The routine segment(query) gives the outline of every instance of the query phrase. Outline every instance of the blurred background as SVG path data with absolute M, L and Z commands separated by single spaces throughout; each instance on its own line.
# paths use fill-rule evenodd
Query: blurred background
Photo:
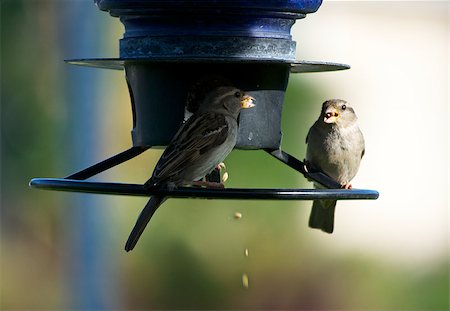
M 325 1 L 318 12 L 298 21 L 293 29 L 299 59 L 342 62 L 353 66 L 348 71 L 291 75 L 283 113 L 283 149 L 299 158 L 304 158 L 306 132 L 317 118 L 322 102 L 330 98 L 343 98 L 354 106 L 366 139 L 366 153 L 358 175 L 353 181 L 354 187 L 379 190 L 380 198 L 375 201 L 339 201 L 334 234 L 330 235 L 306 228 L 311 202 L 170 200 L 159 209 L 134 251 L 127 254 L 123 249 L 124 243 L 146 199 L 43 191 L 28 188 L 28 181 L 34 177 L 63 177 L 131 147 L 132 119 L 128 91 L 122 71 L 85 68 L 64 64 L 64 59 L 88 57 L 118 57 L 118 40 L 124 32 L 121 23 L 95 7 L 93 1 L 20 0 L 1 0 L 1 249 L 0 310 L 244 309 L 351 310 L 449 310 L 449 292 L 449 8 L 449 2 L 406 2 Z M 226 161 L 230 177 L 227 187 L 312 187 L 301 175 L 280 164 L 261 151 L 234 151 Z M 162 151 L 150 150 L 133 160 L 98 176 L 97 180 L 142 183 L 149 177 Z M 243 286 L 242 275 L 248 276 L 248 289 Z M 237 211 L 243 215 L 238 221 L 233 216 Z

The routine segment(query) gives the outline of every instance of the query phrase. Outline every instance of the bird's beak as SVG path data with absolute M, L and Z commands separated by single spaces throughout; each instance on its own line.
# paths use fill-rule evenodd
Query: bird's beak
M 255 106 L 256 105 L 252 102 L 255 100 L 252 96 L 246 95 L 244 95 L 241 100 L 241 107 L 244 109 L 251 108 Z
M 336 122 L 339 117 L 339 113 L 338 113 L 337 109 L 333 108 L 331 108 L 326 111 L 324 119 L 324 122 L 329 124 L 334 123 Z

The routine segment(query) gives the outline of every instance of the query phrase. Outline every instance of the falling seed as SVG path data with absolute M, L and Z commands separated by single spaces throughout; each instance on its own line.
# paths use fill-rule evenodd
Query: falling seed
M 242 218 L 242 213 L 238 212 L 237 211 L 234 215 L 234 218 L 237 219 L 237 220 Z
M 247 258 L 249 255 L 249 251 L 247 247 L 244 251 L 244 254 Z
M 244 288 L 249 288 L 249 279 L 247 274 L 245 273 L 243 273 L 242 278 L 242 284 Z
M 227 172 L 224 172 L 222 177 L 222 181 L 223 183 L 227 181 L 229 176 Z

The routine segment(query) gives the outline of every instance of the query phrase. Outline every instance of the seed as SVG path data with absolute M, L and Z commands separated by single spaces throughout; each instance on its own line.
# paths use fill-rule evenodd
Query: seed
M 247 274 L 245 273 L 243 273 L 242 278 L 242 284 L 244 288 L 249 288 L 249 279 Z
M 224 183 L 228 180 L 229 176 L 230 175 L 226 172 L 224 172 L 222 178 L 222 182 Z

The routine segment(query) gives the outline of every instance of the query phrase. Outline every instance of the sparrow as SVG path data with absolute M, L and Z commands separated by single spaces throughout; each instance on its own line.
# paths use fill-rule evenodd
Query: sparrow
M 254 107 L 253 98 L 237 88 L 225 86 L 213 89 L 206 95 L 194 114 L 183 123 L 163 153 L 156 165 L 151 177 L 143 186 L 147 189 L 158 187 L 165 187 L 169 189 L 173 189 L 179 186 L 213 186 L 224 187 L 219 184 L 200 180 L 222 162 L 235 146 L 238 132 L 238 117 L 242 109 Z M 157 209 L 166 199 L 162 196 L 152 196 L 140 214 L 124 248 L 127 252 L 133 249 L 146 226 Z
M 357 117 L 354 110 L 346 101 L 338 99 L 332 99 L 324 102 L 322 108 L 319 118 L 310 129 L 306 138 L 307 147 L 306 158 L 306 165 L 311 170 L 319 170 L 338 182 L 345 189 L 352 189 L 350 182 L 357 173 L 360 163 L 365 151 L 365 145 L 363 135 L 357 124 Z M 325 232 L 332 233 L 334 228 L 334 217 L 336 200 L 314 200 L 309 220 L 309 227 L 319 229 Z M 320 184 L 315 184 L 315 188 L 322 188 Z
M 185 110 L 184 117 L 184 122 L 188 119 L 199 109 L 199 105 L 203 102 L 206 96 L 214 89 L 218 87 L 233 86 L 233 83 L 228 79 L 221 75 L 213 74 L 208 74 L 203 76 L 202 76 L 193 83 L 187 93 Z M 219 165 L 209 174 L 204 178 L 208 181 L 225 183 L 229 176 L 224 163 L 219 163 Z

